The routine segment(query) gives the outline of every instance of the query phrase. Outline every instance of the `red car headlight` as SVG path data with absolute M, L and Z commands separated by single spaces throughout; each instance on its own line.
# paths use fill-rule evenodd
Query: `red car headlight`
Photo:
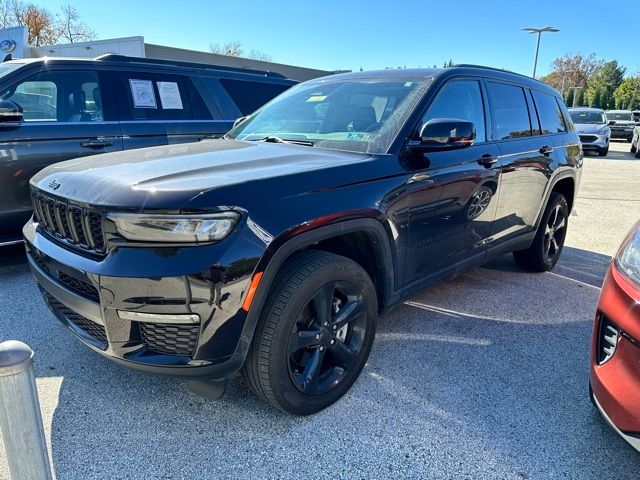
M 640 285 L 640 230 L 638 223 L 632 232 L 625 240 L 617 254 L 615 260 L 615 264 L 617 269 L 635 283 Z

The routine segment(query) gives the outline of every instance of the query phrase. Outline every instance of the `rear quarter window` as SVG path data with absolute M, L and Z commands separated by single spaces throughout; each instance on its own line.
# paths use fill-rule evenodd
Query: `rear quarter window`
M 221 78 L 219 82 L 237 106 L 242 115 L 249 115 L 266 103 L 288 89 L 291 85 L 276 84 L 242 80 Z
M 533 95 L 541 125 L 542 135 L 549 134 L 562 133 L 567 131 L 567 127 L 566 122 L 558 101 L 555 96 L 534 90 Z

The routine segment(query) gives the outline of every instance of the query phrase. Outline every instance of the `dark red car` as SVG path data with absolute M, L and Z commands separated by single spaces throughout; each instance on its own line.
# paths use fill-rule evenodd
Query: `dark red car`
M 626 238 L 610 266 L 604 281 L 598 304 L 593 333 L 590 366 L 590 382 L 592 399 L 604 417 L 618 433 L 636 449 L 640 451 L 640 222 L 638 222 Z

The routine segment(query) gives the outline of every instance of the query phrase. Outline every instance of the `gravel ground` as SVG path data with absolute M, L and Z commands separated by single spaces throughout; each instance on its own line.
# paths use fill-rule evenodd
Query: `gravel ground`
M 15 338 L 29 343 L 36 352 L 36 374 L 47 438 L 59 480 L 91 479 L 332 478 L 472 478 L 476 479 L 635 478 L 640 470 L 640 456 L 615 435 L 591 405 L 587 393 L 588 348 L 594 310 L 606 265 L 640 210 L 640 163 L 628 154 L 628 143 L 615 143 L 608 158 L 586 158 L 583 181 L 561 262 L 551 274 L 530 274 L 517 268 L 509 255 L 415 296 L 382 319 L 372 355 L 359 381 L 344 399 L 322 413 L 306 418 L 287 417 L 259 401 L 236 379 L 223 399 L 211 403 L 189 392 L 182 381 L 134 372 L 103 359 L 74 340 L 47 311 L 28 272 L 19 248 L 0 251 L 0 339 Z M 9 478 L 4 452 L 0 446 L 0 479 Z

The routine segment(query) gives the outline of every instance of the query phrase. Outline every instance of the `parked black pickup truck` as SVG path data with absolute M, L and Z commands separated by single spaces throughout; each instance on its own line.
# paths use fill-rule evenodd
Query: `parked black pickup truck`
M 0 215 L 0 246 L 21 241 L 21 228 L 32 214 L 28 180 L 43 167 L 68 159 L 149 146 L 193 142 L 209 135 L 220 136 L 231 128 L 236 118 L 250 113 L 295 83 L 279 74 L 217 66 L 128 57 L 110 54 L 94 59 L 36 59 L 11 61 L 0 64 Z
M 537 271 L 552 270 L 560 255 L 580 178 L 582 159 L 580 141 L 558 91 L 527 77 L 485 67 L 459 66 L 450 69 L 406 70 L 342 74 L 297 85 L 238 124 L 222 139 L 107 154 L 56 164 L 37 174 L 30 183 L 35 216 L 24 228 L 29 263 L 50 309 L 85 345 L 119 363 L 151 372 L 187 376 L 195 389 L 219 393 L 223 381 L 239 370 L 256 394 L 286 412 L 302 415 L 319 411 L 339 399 L 357 379 L 373 345 L 377 316 L 416 290 L 510 251 L 521 266 Z

